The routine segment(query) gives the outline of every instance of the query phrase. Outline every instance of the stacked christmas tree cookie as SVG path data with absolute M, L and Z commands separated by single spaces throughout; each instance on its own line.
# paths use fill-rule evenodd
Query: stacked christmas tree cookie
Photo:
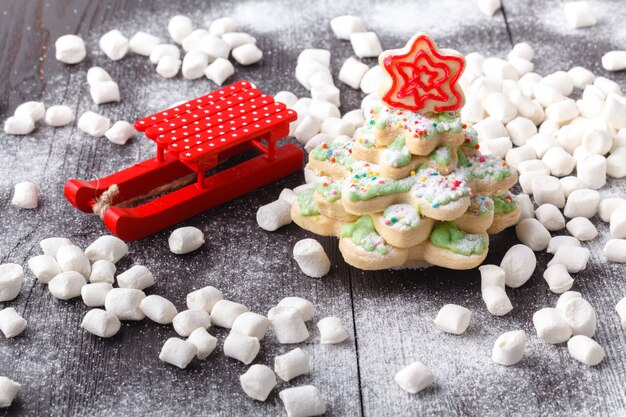
M 475 130 L 461 121 L 458 111 L 465 101 L 457 81 L 464 67 L 464 59 L 457 51 L 439 50 L 425 34 L 416 34 L 403 49 L 384 52 L 379 58 L 379 63 L 389 76 L 380 93 L 381 99 L 365 109 L 365 125 L 349 140 L 337 140 L 319 145 L 310 152 L 308 168 L 325 180 L 302 190 L 291 208 L 292 219 L 303 228 L 320 235 L 340 237 L 339 247 L 346 262 L 358 268 L 367 270 L 426 266 L 430 264 L 455 269 L 467 269 L 477 267 L 486 257 L 489 242 L 488 233 L 496 233 L 517 223 L 520 212 L 515 197 L 508 190 L 517 183 L 517 172 L 500 159 L 480 154 Z

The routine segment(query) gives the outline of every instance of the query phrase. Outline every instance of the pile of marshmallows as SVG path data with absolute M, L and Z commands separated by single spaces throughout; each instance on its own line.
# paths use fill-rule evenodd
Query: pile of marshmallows
M 271 327 L 280 344 L 295 344 L 305 342 L 310 336 L 306 323 L 315 316 L 315 307 L 310 301 L 297 297 L 286 297 L 268 312 L 267 317 L 250 311 L 243 305 L 223 298 L 222 292 L 210 285 L 189 293 L 186 298 L 187 309 L 180 312 L 172 302 L 158 295 L 145 295 L 144 290 L 154 285 L 156 279 L 146 266 L 136 265 L 118 275 L 115 263 L 128 253 L 128 246 L 115 236 L 101 236 L 83 251 L 66 238 L 55 237 L 39 242 L 44 254 L 28 259 L 28 266 L 41 284 L 46 284 L 53 297 L 64 301 L 81 296 L 86 306 L 92 308 L 85 315 L 81 325 L 86 331 L 103 338 L 112 337 L 120 331 L 122 321 L 138 321 L 147 317 L 158 324 L 171 324 L 179 337 L 168 338 L 163 345 L 159 357 L 163 361 L 183 369 L 195 358 L 202 360 L 207 358 L 217 347 L 217 339 L 206 331 L 211 325 L 231 330 L 223 345 L 224 354 L 247 365 L 254 361 L 260 349 L 260 343 Z M 287 382 L 298 376 L 310 373 L 311 369 L 308 357 L 302 349 L 297 348 L 274 358 L 274 370 L 265 365 L 255 364 L 239 378 L 245 393 L 256 400 L 264 401 L 277 384 L 275 374 Z M 325 402 L 317 387 L 307 385 L 282 390 L 279 394 L 289 415 L 297 415 L 295 410 L 302 409 L 317 415 L 325 412 Z M 204 244 L 204 234 L 196 227 L 182 227 L 173 231 L 168 240 L 170 250 L 176 254 L 185 254 L 198 249 Z M 19 295 L 24 278 L 22 266 L 15 264 L 1 264 L 0 269 L 0 302 L 11 301 Z M 330 316 L 317 321 L 321 344 L 337 344 L 347 339 L 348 335 L 340 318 Z M 19 336 L 26 328 L 27 322 L 13 307 L 0 310 L 0 330 L 7 338 Z M 0 377 L 0 407 L 8 407 L 21 386 L 5 377 Z

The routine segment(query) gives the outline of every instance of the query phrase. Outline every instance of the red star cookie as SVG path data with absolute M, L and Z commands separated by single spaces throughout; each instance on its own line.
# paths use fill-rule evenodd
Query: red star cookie
M 457 51 L 449 49 L 439 50 L 433 41 L 424 33 L 418 33 L 412 37 L 404 48 L 395 50 L 385 51 L 379 57 L 379 63 L 389 77 L 381 89 L 380 95 L 385 103 L 392 107 L 421 113 L 451 111 L 461 109 L 464 103 L 464 96 L 461 88 L 457 83 L 465 67 L 464 57 Z

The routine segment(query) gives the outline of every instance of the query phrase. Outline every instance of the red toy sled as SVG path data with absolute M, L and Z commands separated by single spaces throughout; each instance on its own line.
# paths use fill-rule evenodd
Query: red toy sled
M 275 143 L 288 134 L 289 124 L 297 118 L 297 113 L 263 93 L 247 81 L 240 81 L 180 105 L 135 121 L 135 128 L 157 144 L 157 152 L 155 157 L 101 179 L 90 181 L 71 179 L 65 184 L 64 193 L 69 202 L 82 211 L 99 214 L 108 229 L 117 236 L 128 241 L 142 238 L 299 170 L 302 166 L 303 152 L 298 146 L 289 143 L 277 149 Z M 262 151 L 261 155 L 205 178 L 205 172 L 230 157 L 251 149 Z M 132 205 L 155 196 L 152 200 L 134 207 Z

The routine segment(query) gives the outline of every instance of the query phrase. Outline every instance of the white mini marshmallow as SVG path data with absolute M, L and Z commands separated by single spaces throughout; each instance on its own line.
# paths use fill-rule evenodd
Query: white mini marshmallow
M 232 301 L 221 299 L 216 302 L 211 310 L 211 324 L 216 326 L 230 329 L 238 316 L 250 310 L 246 307 Z
M 142 265 L 135 265 L 117 276 L 117 281 L 120 288 L 127 288 L 141 290 L 143 290 L 155 284 L 155 280 L 153 275 L 148 268 Z
M 305 275 L 315 278 L 320 278 L 326 275 L 330 270 L 331 264 L 329 259 L 320 243 L 313 239 L 304 239 L 297 242 L 294 246 L 293 255 L 300 268 Z
M 256 217 L 257 223 L 261 228 L 267 231 L 274 231 L 292 222 L 291 213 L 291 208 L 290 204 L 282 200 L 279 199 L 261 207 L 257 211 Z
M 191 32 L 185 37 L 183 39 L 181 43 L 184 51 L 187 52 L 200 49 L 202 47 L 203 37 L 210 33 L 204 29 L 196 29 Z
M 306 145 L 305 146 L 305 150 L 308 154 L 309 153 L 315 148 L 320 145 L 324 142 L 331 142 L 332 140 L 329 135 L 319 133 L 307 141 Z M 292 201 L 296 200 L 297 198 L 297 194 L 296 194 L 293 199 Z M 305 169 L 305 175 L 307 171 Z
M 606 172 L 608 176 L 615 178 L 623 178 L 626 174 L 626 147 L 625 147 L 615 149 L 607 158 L 606 161 Z
M 537 133 L 537 128 L 534 123 L 530 120 L 526 118 L 522 117 L 516 117 L 506 124 L 506 127 L 512 141 L 516 146 L 521 146 L 525 144 L 529 139 Z
M 565 100 L 549 105 L 545 110 L 545 114 L 547 119 L 553 120 L 560 124 L 565 123 L 573 119 L 579 115 L 579 110 L 577 106 L 575 101 L 571 99 L 565 99 Z
M 329 84 L 316 83 L 311 85 L 311 97 L 315 100 L 320 100 L 327 101 L 337 106 L 341 106 L 340 97 L 340 90 L 333 85 Z
M 298 376 L 310 373 L 311 369 L 308 357 L 301 348 L 296 348 L 282 355 L 276 356 L 274 360 L 274 371 L 283 381 L 287 382 Z
M 210 286 L 206 286 L 190 293 L 186 296 L 186 302 L 188 309 L 203 309 L 210 313 L 212 312 L 213 308 L 217 302 L 223 299 L 223 295 L 221 291 L 214 287 Z M 214 320 L 212 324 L 216 324 Z
M 190 335 L 195 329 L 200 328 L 207 329 L 211 324 L 210 314 L 203 309 L 196 309 L 192 310 L 186 310 L 179 313 L 171 320 L 175 331 L 181 336 L 186 337 Z
M 365 31 L 365 28 L 361 18 L 356 16 L 348 15 L 343 15 L 331 19 L 330 23 L 331 29 L 335 35 L 339 39 L 346 40 L 350 40 L 351 35 L 354 33 L 360 33 Z
M 69 239 L 60 237 L 51 237 L 40 241 L 40 246 L 44 254 L 51 256 L 55 258 L 60 247 L 67 245 L 72 245 L 72 243 Z
M 581 143 L 584 150 L 589 154 L 593 154 L 604 155 L 610 151 L 612 144 L 612 139 L 610 129 L 608 125 L 604 120 L 598 119 L 594 119 L 587 122 L 582 138 Z
M 350 35 L 350 41 L 355 54 L 358 58 L 375 58 L 382 53 L 382 48 L 376 32 L 355 32 Z
M 470 96 L 466 97 L 466 101 L 464 106 L 461 111 L 461 116 L 462 120 L 471 123 L 476 123 L 484 119 L 485 115 L 484 109 L 482 101 L 478 97 Z
M 23 332 L 27 326 L 27 322 L 13 307 L 0 310 L 0 330 L 6 338 L 11 338 L 17 336 Z
M 626 69 L 626 51 L 622 50 L 615 50 L 607 52 L 603 55 L 601 60 L 603 68 L 608 71 L 620 71 Z
M 113 313 L 100 309 L 92 309 L 85 315 L 80 326 L 90 333 L 103 338 L 108 338 L 113 336 L 118 333 L 121 327 L 121 324 L 119 320 Z
M 321 124 L 320 119 L 316 118 L 311 115 L 307 115 L 300 121 L 294 133 L 295 138 L 302 144 L 306 144 L 310 139 L 319 133 L 321 128 Z M 332 105 L 332 103 L 328 103 L 328 104 Z
M 561 312 L 554 308 L 544 308 L 534 313 L 533 318 L 533 323 L 536 329 L 537 336 L 549 343 L 554 344 L 562 343 L 566 341 L 571 337 L 572 333 L 570 326 L 561 314 Z
M 315 312 L 315 308 L 313 304 L 309 301 L 303 298 L 297 297 L 284 297 L 276 306 L 283 307 L 292 307 L 296 309 L 300 314 L 303 320 L 307 321 L 311 320 L 314 316 Z
M 567 271 L 566 266 L 561 264 L 553 264 L 547 268 L 544 272 L 543 276 L 549 287 L 552 292 L 559 294 L 563 293 L 571 289 L 574 281 Z
M 191 80 L 199 78 L 203 76 L 205 68 L 207 67 L 209 62 L 209 58 L 204 52 L 197 50 L 191 50 L 185 54 L 182 64 L 182 73 L 184 78 Z
M 583 67 L 577 66 L 570 69 L 567 73 L 570 77 L 575 87 L 579 89 L 584 89 L 588 85 L 592 84 L 596 76 L 590 71 Z
M 508 287 L 517 288 L 527 282 L 534 272 L 536 265 L 536 257 L 533 251 L 527 246 L 520 244 L 516 244 L 509 249 L 505 254 L 501 262 L 500 266 L 505 272 L 505 282 Z
M 81 62 L 86 56 L 86 51 L 84 41 L 80 36 L 68 34 L 69 35 L 64 35 L 58 38 L 55 43 L 55 49 L 56 51 L 55 56 L 57 60 L 67 64 L 75 64 Z
M 308 385 L 284 389 L 280 391 L 279 396 L 283 403 L 288 417 L 301 417 L 316 416 L 324 414 L 326 411 L 326 403 L 320 392 L 315 386 Z
M 618 95 L 622 95 L 620 85 L 616 82 L 605 77 L 598 76 L 594 81 L 593 85 L 599 89 L 607 96 L 612 93 L 614 93 Z
M 505 160 L 511 167 L 516 168 L 519 164 L 519 163 L 526 160 L 537 159 L 537 155 L 533 147 L 529 145 L 525 145 L 509 150 L 506 154 Z
M 94 242 L 85 249 L 85 254 L 91 261 L 106 260 L 115 263 L 128 253 L 128 246 L 124 241 L 113 235 L 104 235 L 95 240 Z
M 129 47 L 132 52 L 141 55 L 149 57 L 156 46 L 161 43 L 161 40 L 155 36 L 142 31 L 139 31 L 134 34 L 129 41 Z
M 561 303 L 559 310 L 570 327 L 571 327 L 573 335 L 583 335 L 589 337 L 593 337 L 595 333 L 597 325 L 597 319 L 595 311 L 589 302 L 580 297 L 574 297 Z
M 517 201 L 520 208 L 521 209 L 520 220 L 527 218 L 534 218 L 534 206 L 528 194 L 522 194 L 517 195 Z
M 532 187 L 534 179 L 538 177 L 544 177 L 546 176 L 543 172 L 539 171 L 530 171 L 526 172 L 521 172 L 519 176 L 518 181 L 521 187 L 523 192 L 530 194 L 533 194 L 533 187 Z
M 105 137 L 111 142 L 120 145 L 124 145 L 131 138 L 135 131 L 134 127 L 129 122 L 125 121 L 116 121 L 110 129 L 105 132 Z
M 478 268 L 480 272 L 481 276 L 481 290 L 491 286 L 494 286 L 504 288 L 505 284 L 505 271 L 500 267 L 496 265 L 491 265 L 483 265 Z
M 396 373 L 394 379 L 399 386 L 404 390 L 412 394 L 414 394 L 434 384 L 435 380 L 435 377 L 431 370 L 422 363 L 418 361 L 416 361 Z
M 497 316 L 501 316 L 505 315 L 511 311 L 513 307 L 503 287 L 497 286 L 489 286 L 482 289 L 482 298 L 490 314 Z
M 493 155 L 503 159 L 506 155 L 512 148 L 512 143 L 508 137 L 499 137 L 501 138 L 496 138 L 484 140 L 480 141 L 480 148 L 481 154 L 488 155 Z
M 90 307 L 99 307 L 104 306 L 106 297 L 109 291 L 113 288 L 112 284 L 106 283 L 93 283 L 84 285 L 81 289 L 81 296 L 84 304 Z
M 618 262 L 622 263 L 626 262 L 626 239 L 611 239 L 607 241 L 604 247 L 603 252 L 607 260 L 614 262 Z
M 81 115 L 78 121 L 77 125 L 78 129 L 87 134 L 94 137 L 102 137 L 110 127 L 111 122 L 108 118 L 91 111 L 87 111 Z
M 543 77 L 535 72 L 530 72 L 521 76 L 518 82 L 520 87 L 522 91 L 525 96 L 532 99 L 535 98 L 534 91 L 534 87 L 542 81 Z
M 577 177 L 588 187 L 592 189 L 599 189 L 605 185 L 606 181 L 606 159 L 600 155 L 592 155 L 584 159 L 577 162 Z
M 255 364 L 250 367 L 247 372 L 240 376 L 240 382 L 245 393 L 252 398 L 259 401 L 265 401 L 277 383 L 275 374 L 267 365 Z
M 184 254 L 195 251 L 205 243 L 204 239 L 204 235 L 202 231 L 195 227 L 189 226 L 175 229 L 168 238 L 168 243 L 170 251 L 175 254 Z
M 121 59 L 128 53 L 129 47 L 129 41 L 119 30 L 115 29 L 108 32 L 101 37 L 99 41 L 99 45 L 101 49 L 109 59 L 116 61 Z
M 50 107 L 46 110 L 45 117 L 45 121 L 49 126 L 56 127 L 61 127 L 73 122 L 75 118 L 74 113 L 70 107 L 63 105 L 55 105 Z
M 596 17 L 587 1 L 573 1 L 571 2 L 565 3 L 564 8 L 565 16 L 568 23 L 572 28 L 576 29 L 596 25 Z
M 624 297 L 616 304 L 615 309 L 620 319 L 622 327 L 626 329 L 626 297 Z
M 203 360 L 207 358 L 215 349 L 217 345 L 217 338 L 209 334 L 205 328 L 199 327 L 190 334 L 187 341 L 195 345 L 197 349 L 197 353 L 196 355 L 199 360 Z
M 576 190 L 585 189 L 585 185 L 578 177 L 574 176 L 569 176 L 558 179 L 561 183 L 566 199 Z
M 366 94 L 370 94 L 379 91 L 380 86 L 385 80 L 387 76 L 380 65 L 375 65 L 367 71 L 361 80 L 360 87 L 362 92 Z
M 263 53 L 255 44 L 245 44 L 235 48 L 232 52 L 232 56 L 239 64 L 244 66 L 251 65 L 258 62 L 262 59 Z
M 78 272 L 84 276 L 82 277 L 89 277 L 91 272 L 91 266 L 88 258 L 85 254 L 82 249 L 74 245 L 64 245 L 59 248 L 56 255 L 56 260 L 62 271 L 73 271 Z
M 582 297 L 581 293 L 574 291 L 567 291 L 560 295 L 557 301 L 556 305 L 556 309 L 562 313 L 563 313 L 564 308 L 565 304 L 566 303 L 570 300 L 576 298 L 582 298 Z
M 568 351 L 573 358 L 589 366 L 596 366 L 604 359 L 605 355 L 604 349 L 594 340 L 584 335 L 575 335 L 567 342 Z
M 280 91 L 274 95 L 274 99 L 276 102 L 280 102 L 285 104 L 288 108 L 290 108 L 298 101 L 297 97 L 293 92 L 289 91 Z
M 32 209 L 37 208 L 38 204 L 38 199 L 39 189 L 36 184 L 28 181 L 18 182 L 14 187 L 14 191 L 12 199 L 11 204 L 22 209 Z
M 574 237 L 570 236 L 553 236 L 550 240 L 547 250 L 546 249 L 547 253 L 554 254 L 561 246 L 570 247 L 580 247 L 581 245 L 580 241 Z
M 598 232 L 596 228 L 590 220 L 584 217 L 576 217 L 567 222 L 566 227 L 569 233 L 576 238 L 581 241 L 586 241 L 594 239 L 597 236 Z
M 502 92 L 502 81 L 500 78 L 480 76 L 474 80 L 470 86 L 470 97 L 475 97 L 483 101 L 492 94 Z M 480 67 L 484 64 L 484 60 L 483 60 Z M 480 69 L 481 73 L 482 73 L 482 68 Z
M 561 208 L 563 208 L 565 204 L 565 196 L 560 182 L 557 177 L 547 176 L 540 176 L 532 179 L 532 189 L 535 202 L 539 205 L 549 203 Z
M 171 78 L 175 77 L 180 69 L 182 62 L 179 58 L 175 58 L 170 56 L 163 56 L 159 61 L 157 65 L 156 70 L 157 74 L 164 78 Z
M 296 78 L 306 89 L 310 89 L 312 81 L 314 80 L 318 83 L 332 84 L 332 75 L 328 67 L 313 58 L 304 60 L 297 65 L 295 69 L 295 74 Z
M 232 331 L 245 335 L 255 337 L 260 340 L 263 339 L 270 326 L 270 320 L 266 317 L 256 313 L 250 312 L 244 312 L 236 318 L 232 325 Z
M 515 365 L 523 358 L 527 340 L 525 332 L 522 329 L 517 331 L 512 331 L 504 333 L 497 338 L 492 349 L 492 358 L 493 362 L 501 365 L 508 366 Z
M 175 337 L 171 337 L 165 342 L 160 352 L 159 357 L 160 360 L 178 367 L 182 369 L 185 369 L 197 353 L 197 348 L 193 343 Z
M 83 286 L 88 285 L 83 275 L 74 271 L 67 271 L 57 275 L 53 279 L 48 282 L 48 288 L 50 292 L 54 297 L 62 300 L 66 300 L 80 296 L 81 296 L 81 290 Z
M 588 189 L 579 189 L 581 190 L 576 190 L 571 193 L 568 198 L 564 210 L 564 215 L 570 218 L 579 217 L 591 218 L 597 213 L 600 201 L 600 196 L 597 191 Z
M 256 44 L 256 38 L 246 33 L 242 32 L 231 32 L 227 33 L 224 33 L 221 37 L 230 47 L 232 49 L 245 44 Z
M 114 263 L 106 260 L 98 260 L 93 263 L 91 268 L 91 272 L 89 278 L 89 282 L 94 283 L 105 283 L 114 284 L 114 275 L 117 269 Z
M 62 272 L 54 257 L 45 254 L 30 258 L 28 261 L 28 265 L 29 267 L 40 283 L 46 284 L 54 277 Z
M 317 324 L 320 334 L 320 342 L 323 344 L 335 344 L 340 343 L 347 339 L 348 335 L 346 331 L 340 318 L 336 317 L 327 317 L 320 320 Z
M 547 262 L 549 267 L 555 264 L 561 264 L 565 265 L 569 273 L 576 273 L 586 268 L 586 265 L 590 255 L 589 249 L 581 247 L 561 245 L 556 251 L 551 261 Z
M 44 118 L 46 109 L 43 102 L 29 101 L 21 104 L 16 108 L 14 112 L 14 116 L 27 116 L 31 118 L 34 123 Z
M 516 56 L 512 56 L 508 58 L 509 64 L 513 67 L 520 76 L 533 71 L 534 67 L 533 63 L 523 58 Z M 509 79 L 504 81 L 510 81 Z
M 563 149 L 560 147 L 556 146 L 547 150 L 541 159 L 548 168 L 553 176 L 560 177 L 566 176 L 570 174 L 576 166 L 576 162 L 575 158 Z
M 219 56 L 216 60 L 207 66 L 204 71 L 204 75 L 211 81 L 220 86 L 224 83 L 224 81 L 234 74 L 235 70 L 231 62 L 227 59 Z
M 355 89 L 359 89 L 362 80 L 365 75 L 368 71 L 368 66 L 352 57 L 349 57 L 342 65 L 338 77 L 339 81 L 344 83 Z
M 0 409 L 7 408 L 11 406 L 12 402 L 21 388 L 21 384 L 18 383 L 6 377 L 0 375 Z
M 279 343 L 284 344 L 288 344 L 299 343 L 305 340 L 309 337 L 309 333 L 306 327 L 305 323 L 297 309 L 292 307 L 273 307 L 268 313 L 268 318 L 270 319 L 274 332 Z
M 316 62 L 329 69 L 330 63 L 330 59 L 331 55 L 330 50 L 326 49 L 305 49 L 300 52 L 297 59 L 297 63 L 300 64 L 307 62 Z
M 516 227 L 516 235 L 520 241 L 534 251 L 544 251 L 547 247 L 551 236 L 549 232 L 542 223 L 541 223 L 536 219 L 523 219 Z
M 169 21 L 168 26 L 168 31 L 173 40 L 177 43 L 181 44 L 184 38 L 190 34 L 193 30 L 193 25 L 191 20 L 187 16 L 181 15 L 176 15 Z
M 115 315 L 120 320 L 129 320 L 136 321 L 145 319 L 145 315 L 140 307 L 141 301 L 146 297 L 144 292 L 140 290 L 128 288 L 113 288 L 107 295 L 105 299 L 105 309 Z
M 331 103 L 321 100 L 312 100 L 310 103 L 310 115 L 320 121 L 322 121 L 330 117 L 341 117 L 340 112 L 337 106 Z
M 490 116 L 505 124 L 508 123 L 516 117 L 517 113 L 517 107 L 510 101 L 506 95 L 497 92 L 488 96 L 484 103 L 484 109 Z
M 255 337 L 244 335 L 231 331 L 224 342 L 223 348 L 225 356 L 227 356 L 238 360 L 247 365 L 253 361 L 257 355 L 260 349 L 260 345 L 259 340 Z
M 210 24 L 209 29 L 210 33 L 215 36 L 220 36 L 226 33 L 233 32 L 237 30 L 237 23 L 233 18 L 229 17 L 223 17 L 215 20 Z
M 542 82 L 539 82 L 533 86 L 533 93 L 538 101 L 543 107 L 547 107 L 551 105 L 559 102 L 565 99 L 565 97 L 558 88 L 551 84 Z
M 231 48 L 229 44 L 222 40 L 222 39 L 211 34 L 206 34 L 202 39 L 201 44 L 198 49 L 207 54 L 211 59 L 222 58 L 226 59 L 229 55 Z
M 286 188 L 281 191 L 281 192 L 278 199 L 286 202 L 291 205 L 293 202 L 297 200 L 297 195 L 293 190 Z
M 609 222 L 612 214 L 617 208 L 622 207 L 626 207 L 626 199 L 618 197 L 614 197 L 612 198 L 606 198 L 601 201 L 598 206 L 599 215 L 602 221 Z
M 33 120 L 27 116 L 22 115 L 18 116 L 14 116 L 10 117 L 5 121 L 4 126 L 4 132 L 8 134 L 15 135 L 26 135 L 32 132 L 35 128 L 35 124 Z
M 141 300 L 139 307 L 146 317 L 155 322 L 161 324 L 170 324 L 175 317 L 177 316 L 178 312 L 174 304 L 165 298 L 158 295 L 149 295 Z
M 626 207 L 622 206 L 615 209 L 612 213 L 610 217 L 610 233 L 613 238 L 626 238 Z
M 435 325 L 442 331 L 458 335 L 464 333 L 468 326 L 472 315 L 472 312 L 466 308 L 458 305 L 450 304 L 445 304 L 440 310 L 434 320 Z
M 492 57 L 487 57 L 483 62 L 482 68 L 485 76 L 495 78 L 501 80 L 509 79 L 514 80 L 518 80 L 520 76 L 513 66 L 507 61 L 500 58 Z
M 557 138 L 557 142 L 563 149 L 569 153 L 573 153 L 581 144 L 583 135 L 586 129 L 586 121 L 580 124 L 576 123 L 577 118 L 575 121 L 568 125 L 561 127 L 556 134 Z
M 565 226 L 565 220 L 560 210 L 555 206 L 551 204 L 543 204 L 535 210 L 535 215 L 538 221 L 549 231 L 553 231 L 562 230 Z
M 347 136 L 352 137 L 354 132 L 354 128 L 352 124 L 342 119 L 338 118 L 330 117 L 323 121 L 321 125 L 321 133 L 327 134 L 331 137 L 335 138 L 339 136 Z

